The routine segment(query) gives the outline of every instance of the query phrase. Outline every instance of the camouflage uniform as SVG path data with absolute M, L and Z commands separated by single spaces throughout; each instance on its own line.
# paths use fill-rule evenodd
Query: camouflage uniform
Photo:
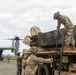
M 17 75 L 21 75 L 22 73 L 22 60 L 23 56 L 20 56 L 20 53 L 17 53 Z
M 23 75 L 25 75 L 25 71 L 26 65 L 25 63 L 29 55 L 25 54 L 24 59 L 22 64 L 23 70 Z
M 10 60 L 10 58 L 9 53 L 7 56 L 8 64 Z
M 36 75 L 36 71 L 38 67 L 38 65 L 41 63 L 45 63 L 43 62 L 47 63 L 51 63 L 52 61 L 52 59 L 48 58 L 50 59 L 46 59 L 39 57 L 38 57 L 35 55 L 37 51 L 36 48 L 33 47 L 29 50 L 31 51 L 31 55 L 27 58 L 26 62 L 25 75 Z
M 73 37 L 73 31 L 74 27 L 72 22 L 71 21 L 67 16 L 61 15 L 60 16 L 59 12 L 58 12 L 54 14 L 54 19 L 57 19 L 58 20 L 57 33 L 59 31 L 61 23 L 62 24 L 63 24 L 65 28 L 65 45 L 69 46 L 70 42 L 72 46 L 75 46 L 75 41 Z

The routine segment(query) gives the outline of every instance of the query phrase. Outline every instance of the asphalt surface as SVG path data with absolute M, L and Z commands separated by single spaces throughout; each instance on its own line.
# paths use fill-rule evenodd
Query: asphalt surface
M 16 60 L 10 60 L 9 64 L 7 61 L 8 60 L 2 60 L 4 61 L 0 61 L 0 75 L 16 75 L 16 68 L 17 70 L 16 65 Z

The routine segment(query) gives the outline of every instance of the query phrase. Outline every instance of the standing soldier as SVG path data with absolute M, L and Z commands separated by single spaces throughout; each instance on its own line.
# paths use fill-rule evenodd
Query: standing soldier
M 9 53 L 7 56 L 8 64 L 10 60 L 10 58 Z
M 36 75 L 36 70 L 37 72 L 38 65 L 45 62 L 46 63 L 50 63 L 54 60 L 52 58 L 46 59 L 39 57 L 36 56 L 37 52 L 38 51 L 36 47 L 32 47 L 30 48 L 31 54 L 27 59 L 25 63 L 26 65 L 25 71 L 25 75 Z
M 23 57 L 22 55 L 21 57 L 19 52 L 17 52 L 17 75 L 22 75 L 22 61 Z
M 62 15 L 58 12 L 54 13 L 54 19 L 57 19 L 58 20 L 57 31 L 58 34 L 61 24 L 63 24 L 65 28 L 65 49 L 66 47 L 68 51 L 69 45 L 70 44 L 71 44 L 74 50 L 75 48 L 75 41 L 73 37 L 73 32 L 74 28 L 73 24 L 70 19 L 66 16 Z

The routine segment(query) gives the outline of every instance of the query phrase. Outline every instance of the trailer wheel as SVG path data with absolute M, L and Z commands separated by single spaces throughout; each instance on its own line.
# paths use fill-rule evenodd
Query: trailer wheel
M 49 75 L 49 71 L 47 65 L 43 65 L 39 66 L 37 72 L 38 70 L 37 74 L 38 73 L 37 75 Z

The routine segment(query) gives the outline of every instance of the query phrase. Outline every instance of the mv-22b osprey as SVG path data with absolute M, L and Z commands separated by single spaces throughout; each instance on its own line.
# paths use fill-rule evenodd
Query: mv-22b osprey
M 18 53 L 19 49 L 19 45 L 20 47 L 19 40 L 23 40 L 21 39 L 17 36 L 14 37 L 16 38 L 9 39 L 7 40 L 12 40 L 12 45 L 10 46 L 2 46 L 4 47 L 0 46 L 0 60 L 2 60 L 2 54 L 4 50 L 11 50 L 11 52 L 14 52 L 15 56 L 17 51 Z

